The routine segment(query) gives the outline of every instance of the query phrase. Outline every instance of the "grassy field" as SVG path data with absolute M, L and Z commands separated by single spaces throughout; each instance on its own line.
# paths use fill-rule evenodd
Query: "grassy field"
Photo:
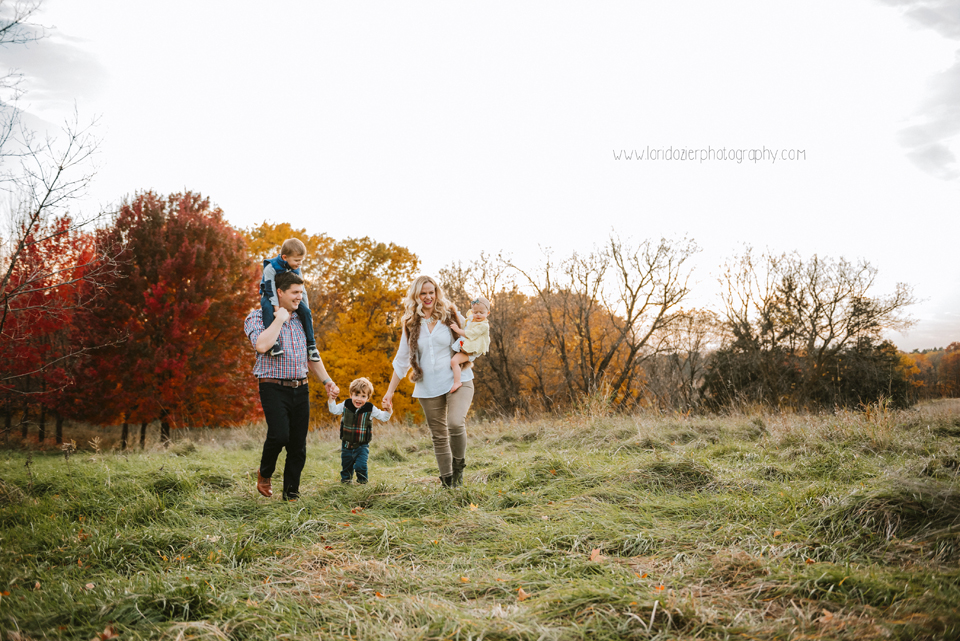
M 439 487 L 430 440 L 416 428 L 393 426 L 377 431 L 371 450 L 370 485 L 340 485 L 338 447 L 330 432 L 312 432 L 301 502 L 262 499 L 253 489 L 262 429 L 184 434 L 170 449 L 128 453 L 82 451 L 73 454 L 0 451 L 0 639 L 92 639 L 118 634 L 120 639 L 955 639 L 960 637 L 960 401 L 945 401 L 902 412 L 735 416 L 718 418 L 581 416 L 534 422 L 474 423 L 470 429 L 466 488 L 450 491 Z

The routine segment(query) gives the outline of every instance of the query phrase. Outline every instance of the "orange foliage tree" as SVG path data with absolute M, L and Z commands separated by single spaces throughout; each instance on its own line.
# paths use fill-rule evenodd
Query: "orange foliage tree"
M 941 394 L 945 397 L 960 397 L 960 342 L 953 342 L 946 349 L 942 358 L 939 363 L 938 372 L 938 384 Z
M 392 375 L 392 361 L 397 349 L 401 333 L 399 323 L 402 313 L 401 300 L 418 267 L 418 258 L 407 249 L 393 244 L 379 243 L 367 237 L 358 239 L 347 239 L 338 243 L 333 254 L 337 268 L 337 284 L 342 295 L 341 310 L 336 319 L 336 331 L 327 334 L 322 343 L 321 352 L 329 371 L 345 384 L 360 376 L 370 379 L 379 396 L 386 390 Z M 419 404 L 411 398 L 412 384 L 406 383 L 398 389 L 393 401 L 395 414 L 399 418 L 422 415 Z
M 417 270 L 420 260 L 409 250 L 394 244 L 381 243 L 369 238 L 334 240 L 324 234 L 309 235 L 305 229 L 297 229 L 285 223 L 275 224 L 265 222 L 244 232 L 252 254 L 263 259 L 277 255 L 280 245 L 286 238 L 298 237 L 306 244 L 308 253 L 301 269 L 307 282 L 308 297 L 314 321 L 317 344 L 327 370 L 341 388 L 341 400 L 346 394 L 346 387 L 351 380 L 362 376 L 371 380 L 378 395 L 387 389 L 392 371 L 392 362 L 400 336 L 399 322 L 402 296 Z M 410 396 L 413 386 L 404 384 L 393 398 L 396 418 L 421 415 L 419 405 Z M 327 416 L 325 393 L 320 387 L 311 391 L 314 418 Z
M 625 241 L 613 234 L 604 245 L 587 254 L 575 253 L 559 262 L 547 250 L 538 266 L 525 270 L 503 257 L 483 257 L 467 266 L 457 263 L 440 272 L 441 284 L 462 307 L 477 292 L 491 300 L 490 329 L 491 351 L 475 363 L 477 375 L 475 406 L 495 414 L 512 414 L 541 411 L 562 411 L 586 403 L 593 409 L 629 410 L 644 404 L 644 363 L 663 349 L 659 336 L 676 318 L 673 313 L 688 295 L 689 259 L 698 249 L 692 241 Z

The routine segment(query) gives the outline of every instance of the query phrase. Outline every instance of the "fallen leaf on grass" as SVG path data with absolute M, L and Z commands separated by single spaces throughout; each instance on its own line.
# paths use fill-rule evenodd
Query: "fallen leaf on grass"
M 385 596 L 378 591 L 375 591 L 375 596 L 378 598 L 385 598 Z
M 108 625 L 102 633 L 98 633 L 91 641 L 105 641 L 111 639 L 119 638 L 120 635 L 116 632 L 112 625 Z
M 461 576 L 460 579 L 460 581 L 464 583 L 468 583 L 470 578 Z
M 827 623 L 831 622 L 834 617 L 833 613 L 828 610 L 824 608 L 822 611 L 822 616 L 817 619 L 817 621 L 823 623 Z
M 518 587 L 518 595 L 517 597 L 518 601 L 523 601 L 532 595 L 528 594 L 530 593 L 525 592 L 521 586 L 519 589 Z
M 805 562 L 807 564 L 812 564 L 816 563 L 813 559 L 807 558 Z
M 655 591 L 661 591 L 665 590 L 665 587 L 662 583 L 655 588 Z
M 590 558 L 590 562 L 601 562 L 607 558 L 600 554 L 600 548 L 596 548 L 591 551 Z
M 96 586 L 92 583 L 87 583 L 84 587 L 88 590 L 93 590 L 95 587 Z
M 776 537 L 781 535 L 783 531 L 779 530 L 775 530 L 773 534 Z
M 351 509 L 351 513 L 356 514 L 357 514 L 361 513 L 364 509 L 363 507 L 359 506 L 356 507 Z
M 470 503 L 469 508 L 470 511 L 475 511 L 479 508 L 478 507 L 476 504 L 472 503 Z

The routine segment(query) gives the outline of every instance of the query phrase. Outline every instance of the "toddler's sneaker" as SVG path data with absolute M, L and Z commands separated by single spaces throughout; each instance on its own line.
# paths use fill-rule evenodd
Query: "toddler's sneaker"
M 270 350 L 269 355 L 275 357 L 283 355 L 284 351 L 282 347 L 278 341 Z
M 321 358 L 318 350 L 315 345 L 310 345 L 312 346 L 308 346 L 308 357 L 310 361 L 316 362 L 320 362 Z

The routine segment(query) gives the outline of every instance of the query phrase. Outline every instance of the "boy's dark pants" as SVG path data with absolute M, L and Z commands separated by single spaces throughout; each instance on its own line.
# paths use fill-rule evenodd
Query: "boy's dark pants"
M 312 314 L 309 306 L 305 304 L 301 301 L 296 311 L 303 326 L 306 339 L 306 344 L 309 346 L 316 344 L 312 319 Z M 268 297 L 261 297 L 261 305 L 263 316 L 264 327 L 269 327 L 275 318 L 275 314 L 272 303 Z
M 283 494 L 286 499 L 298 497 L 301 474 L 306 460 L 306 442 L 309 420 L 309 385 L 303 385 L 297 388 L 281 386 L 275 383 L 260 383 L 259 388 L 261 403 L 267 424 L 267 434 L 263 449 L 260 465 L 260 474 L 265 478 L 273 477 L 277 459 L 282 449 L 286 448 L 287 452 L 283 474 Z
M 342 466 L 341 475 L 341 482 L 347 483 L 351 481 L 354 470 L 356 473 L 358 483 L 365 484 L 368 480 L 368 476 L 367 463 L 369 451 L 369 444 L 363 444 L 350 449 L 342 444 L 341 455 Z

